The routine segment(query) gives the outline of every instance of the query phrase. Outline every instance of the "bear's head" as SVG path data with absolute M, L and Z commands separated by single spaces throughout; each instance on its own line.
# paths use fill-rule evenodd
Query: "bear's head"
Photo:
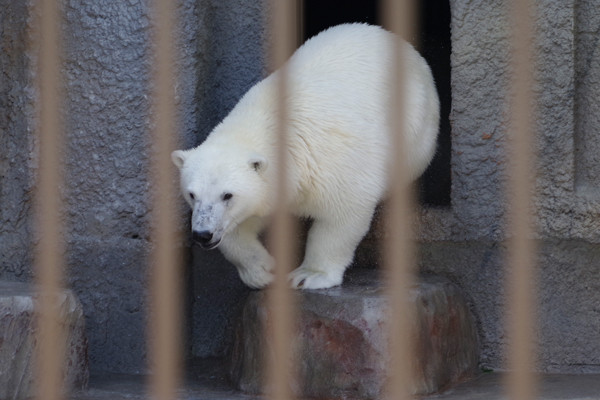
M 236 228 L 240 223 L 253 216 L 264 216 L 269 202 L 265 171 L 268 165 L 266 158 L 245 149 L 232 147 L 230 148 L 202 146 L 186 151 L 179 150 L 172 153 L 172 161 L 180 169 L 181 188 L 183 196 L 192 209 L 192 233 L 194 241 L 206 249 L 217 248 L 223 237 Z

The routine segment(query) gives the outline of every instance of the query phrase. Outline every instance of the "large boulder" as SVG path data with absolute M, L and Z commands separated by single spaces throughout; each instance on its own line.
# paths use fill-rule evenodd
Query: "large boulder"
M 381 397 L 388 376 L 389 340 L 386 321 L 388 317 L 388 301 L 376 276 L 377 271 L 350 271 L 343 286 L 325 290 L 299 291 L 294 294 L 299 310 L 292 340 L 297 378 L 292 384 L 292 389 L 297 396 L 320 398 L 343 398 L 364 399 Z M 478 363 L 478 342 L 475 324 L 466 301 L 457 286 L 440 277 L 426 276 L 420 278 L 411 290 L 410 297 L 416 311 L 413 328 L 416 335 L 416 359 L 410 361 L 415 373 L 412 391 L 416 394 L 432 393 L 474 376 Z M 273 323 L 267 304 L 267 291 L 254 291 L 247 299 L 236 333 L 230 370 L 232 380 L 240 390 L 251 393 L 263 392 L 265 356 L 271 350 L 265 336 L 265 327 Z

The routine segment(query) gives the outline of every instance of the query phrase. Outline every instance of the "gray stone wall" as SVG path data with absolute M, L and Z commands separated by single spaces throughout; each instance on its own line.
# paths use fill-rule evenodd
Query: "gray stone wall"
M 31 278 L 31 247 L 30 230 L 32 178 L 30 168 L 33 146 L 31 134 L 31 127 L 28 122 L 32 115 L 31 90 L 28 68 L 29 63 L 27 51 L 28 35 L 28 2 L 24 1 L 17 2 L 2 0 L 0 6 L 0 172 L 0 279 L 26 280 Z
M 597 58 L 594 24 L 598 17 L 597 7 L 588 1 L 539 2 L 536 17 L 536 71 L 538 172 L 535 198 L 539 242 L 537 340 L 540 371 L 587 372 L 600 370 L 600 281 L 598 252 L 600 248 L 600 205 L 593 170 L 598 167 L 596 147 L 598 142 L 595 99 L 598 95 L 595 84 Z M 503 356 L 507 343 L 504 321 L 504 280 L 505 276 L 504 211 L 507 156 L 504 149 L 507 136 L 511 134 L 507 127 L 507 108 L 508 35 L 505 2 L 470 2 L 452 0 L 452 126 L 452 207 L 447 210 L 424 209 L 421 216 L 422 269 L 448 276 L 462 287 L 471 299 L 473 310 L 478 319 L 482 349 L 482 364 L 494 368 L 504 368 Z
M 63 71 L 66 97 L 64 125 L 66 138 L 64 195 L 67 250 L 65 271 L 67 284 L 75 290 L 85 309 L 91 371 L 142 372 L 146 370 L 146 340 L 149 236 L 149 194 L 152 189 L 147 178 L 150 116 L 149 106 L 151 62 L 149 2 L 142 0 L 123 1 L 111 0 L 88 1 L 64 0 L 63 5 Z M 202 140 L 252 84 L 262 76 L 264 65 L 262 53 L 264 38 L 263 12 L 260 2 L 180 0 L 177 4 L 178 19 L 176 46 L 178 80 L 176 90 L 180 125 L 173 128 L 180 147 L 189 148 Z M 33 92 L 36 50 L 33 46 L 30 5 L 26 2 L 2 1 L 0 15 L 2 39 L 0 94 L 0 132 L 0 178 L 0 279 L 29 281 L 32 277 L 31 197 L 35 170 Z M 224 320 L 217 313 L 218 307 L 207 307 L 203 296 L 191 301 L 191 287 L 187 287 L 186 300 L 189 304 L 186 333 L 190 342 L 208 340 L 208 344 L 194 345 L 200 355 L 224 353 L 225 325 L 230 325 L 231 315 Z M 210 288 L 215 282 L 214 276 L 210 281 L 197 278 L 200 286 Z M 231 304 L 230 300 L 220 298 L 211 304 Z M 204 334 L 204 326 L 214 326 L 209 337 Z M 187 215 L 182 215 L 181 228 L 187 227 Z M 190 312 L 196 310 L 193 325 Z M 185 356 L 192 357 L 189 345 Z M 198 335 L 189 333 L 193 326 Z
M 146 1 L 118 1 L 88 2 L 73 0 L 68 2 L 65 12 L 65 69 L 69 98 L 67 107 L 69 144 L 68 167 L 69 250 L 70 282 L 78 292 L 88 316 L 91 369 L 136 372 L 145 370 L 146 353 L 145 341 L 149 238 L 148 234 L 149 212 L 148 203 L 150 188 L 146 175 L 148 166 L 149 88 L 151 57 L 148 6 Z M 182 148 L 189 148 L 201 141 L 234 105 L 236 100 L 261 76 L 263 67 L 261 45 L 264 38 L 260 3 L 249 6 L 242 1 L 201 1 L 181 0 L 177 8 L 179 22 L 176 42 L 178 79 L 176 93 L 181 125 L 173 132 Z M 211 299 L 208 308 L 201 289 L 214 287 L 219 278 L 213 277 L 196 285 L 193 296 L 189 291 L 185 296 L 193 314 L 186 314 L 189 345 L 187 355 L 223 354 L 224 325 L 231 323 L 220 318 L 219 307 L 236 299 L 228 296 Z M 202 262 L 195 262 L 194 275 L 206 267 Z M 181 222 L 182 228 L 187 227 L 187 213 Z M 207 334 L 208 345 L 200 345 Z
M 114 1 L 89 2 L 78 0 L 67 0 L 64 6 L 64 55 L 63 70 L 67 95 L 65 132 L 68 145 L 65 182 L 68 235 L 68 279 L 82 301 L 85 310 L 92 368 L 137 372 L 143 370 L 146 353 L 145 347 L 147 266 L 149 212 L 148 207 L 147 148 L 149 121 L 148 81 L 150 72 L 149 23 L 147 3 L 142 0 L 126 2 Z
M 600 109 L 600 101 L 597 95 L 600 91 L 600 13 L 596 2 L 589 0 L 579 0 L 577 4 L 575 16 L 575 31 L 576 37 L 575 46 L 575 77 L 576 130 L 575 134 L 576 176 L 575 184 L 579 193 L 593 199 L 598 199 L 600 188 L 600 142 L 598 138 L 600 126 L 600 117 L 598 113 Z

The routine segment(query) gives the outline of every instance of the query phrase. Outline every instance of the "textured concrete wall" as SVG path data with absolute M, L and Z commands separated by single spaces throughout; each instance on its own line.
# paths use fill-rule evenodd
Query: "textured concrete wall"
M 146 353 L 144 342 L 146 322 L 145 306 L 148 269 L 145 261 L 149 250 L 148 233 L 148 212 L 147 147 L 149 120 L 148 84 L 149 74 L 149 25 L 147 2 L 141 0 L 126 2 L 108 0 L 93 2 L 70 0 L 65 2 L 63 27 L 65 56 L 63 68 L 67 95 L 65 107 L 67 116 L 65 130 L 68 142 L 66 174 L 66 204 L 67 208 L 69 281 L 82 301 L 86 315 L 92 369 L 106 369 L 136 372 L 143 369 Z
M 575 18 L 576 48 L 575 58 L 576 90 L 576 130 L 575 134 L 576 168 L 576 187 L 579 192 L 591 198 L 598 198 L 600 193 L 600 142 L 598 138 L 600 127 L 600 100 L 597 95 L 600 91 L 600 11 L 597 3 L 592 0 L 579 0 L 577 4 Z
M 65 9 L 66 55 L 65 63 L 69 96 L 68 110 L 69 158 L 68 192 L 71 282 L 81 297 L 89 322 L 91 368 L 117 371 L 139 371 L 145 368 L 146 352 L 145 345 L 148 236 L 148 203 L 150 188 L 146 177 L 149 121 L 148 86 L 150 63 L 148 3 L 142 0 L 126 2 L 111 0 L 92 2 L 71 0 Z M 183 0 L 177 3 L 179 19 L 177 41 L 179 79 L 177 85 L 177 106 L 180 113 L 180 132 L 174 131 L 181 147 L 188 148 L 200 142 L 262 73 L 261 44 L 263 40 L 260 4 L 249 5 L 242 1 L 199 1 Z M 206 307 L 202 288 L 213 288 L 219 279 L 211 276 L 210 280 L 196 279 L 196 296 L 191 306 L 193 313 L 191 344 L 195 350 L 208 332 L 209 345 L 199 346 L 215 353 L 214 348 L 222 348 L 223 332 L 219 308 L 236 300 L 224 291 Z M 203 272 L 205 265 L 197 262 L 195 271 Z M 182 219 L 182 228 L 188 223 Z
M 595 83 L 597 58 L 594 54 L 596 42 L 591 33 L 596 29 L 598 12 L 591 1 L 544 2 L 539 0 L 536 21 L 536 69 L 538 168 L 536 194 L 537 223 L 540 247 L 538 277 L 539 323 L 537 339 L 540 369 L 550 371 L 600 371 L 600 285 L 598 252 L 600 247 L 600 198 L 589 194 L 597 191 L 597 181 L 589 171 L 598 167 L 596 109 L 593 104 L 598 95 Z M 448 276 L 462 287 L 471 299 L 474 312 L 478 319 L 482 345 L 482 364 L 495 368 L 503 368 L 503 353 L 507 345 L 503 314 L 504 310 L 504 189 L 507 158 L 504 149 L 507 136 L 507 103 L 508 37 L 505 2 L 471 2 L 452 0 L 452 84 L 453 98 L 451 119 L 453 126 L 452 159 L 452 207 L 447 210 L 425 209 L 422 214 L 422 269 Z
M 64 191 L 67 232 L 67 279 L 83 303 L 90 346 L 91 371 L 140 372 L 146 370 L 146 303 L 148 279 L 149 225 L 149 193 L 152 189 L 147 178 L 150 116 L 149 109 L 149 83 L 151 62 L 149 4 L 146 0 L 101 0 L 97 1 L 65 0 L 63 21 L 64 49 L 63 71 L 66 91 L 65 110 L 65 133 L 67 141 Z M 177 98 L 180 126 L 173 130 L 181 147 L 188 148 L 198 143 L 222 118 L 248 88 L 262 75 L 264 28 L 262 9 L 260 2 L 180 0 L 176 5 L 179 18 L 176 46 L 178 71 Z M 0 16 L 2 39 L 0 94 L 1 166 L 0 192 L 2 207 L 0 211 L 0 278 L 12 280 L 31 279 L 31 197 L 34 156 L 32 75 L 28 72 L 36 53 L 31 41 L 30 11 L 27 2 L 3 1 Z M 224 321 L 212 306 L 206 310 L 204 297 L 198 297 L 192 308 L 196 310 L 196 329 L 200 343 L 200 354 L 223 353 L 225 336 L 223 324 L 230 324 L 230 315 Z M 214 276 L 210 281 L 197 277 L 199 292 L 214 285 Z M 228 298 L 209 299 L 210 304 L 231 304 Z M 208 337 L 203 334 L 205 326 L 215 326 Z M 186 214 L 181 220 L 182 229 L 188 225 Z M 189 329 L 193 324 L 187 314 Z
M 28 123 L 33 111 L 31 100 L 31 88 L 29 84 L 28 69 L 29 62 L 26 50 L 28 39 L 27 27 L 28 15 L 28 2 L 24 1 L 15 2 L 8 0 L 1 0 L 0 5 L 0 206 L 0 279 L 13 279 L 26 280 L 31 278 L 31 245 L 29 224 L 31 207 L 30 199 L 32 184 L 30 169 L 33 145 L 31 134 L 31 127 Z

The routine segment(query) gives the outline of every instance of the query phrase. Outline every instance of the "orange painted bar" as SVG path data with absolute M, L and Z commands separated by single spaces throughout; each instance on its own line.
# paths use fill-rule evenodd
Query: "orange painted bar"
M 35 32 L 35 37 L 40 50 L 36 85 L 39 91 L 36 107 L 37 115 L 37 124 L 36 128 L 39 141 L 39 162 L 35 200 L 36 220 L 38 239 L 35 255 L 35 280 L 39 296 L 36 302 L 36 309 L 38 329 L 37 368 L 38 381 L 37 398 L 41 400 L 56 400 L 62 398 L 62 371 L 64 348 L 62 329 L 59 323 L 58 296 L 61 288 L 64 262 L 62 255 L 64 247 L 62 232 L 60 188 L 62 180 L 61 156 L 63 140 L 60 120 L 61 102 L 59 65 L 60 61 L 59 28 L 60 15 L 57 0 L 40 0 L 36 5 L 39 18 L 39 31 Z
M 535 367 L 535 354 L 533 338 L 535 326 L 535 286 L 536 247 L 533 237 L 532 195 L 534 188 L 533 182 L 535 165 L 534 147 L 534 100 L 532 89 L 534 78 L 533 40 L 532 0 L 514 0 L 509 3 L 513 25 L 512 34 L 513 57 L 512 62 L 513 73 L 510 100 L 511 118 L 508 154 L 509 154 L 508 205 L 509 231 L 507 263 L 507 324 L 508 334 L 511 341 L 507 356 L 509 373 L 507 379 L 507 392 L 510 399 L 519 400 L 529 400 L 535 398 L 536 386 L 533 371 Z
M 266 374 L 267 378 L 266 387 L 267 397 L 276 400 L 286 400 L 292 398 L 290 383 L 292 376 L 291 331 L 295 313 L 288 276 L 295 261 L 293 241 L 294 223 L 287 209 L 287 159 L 286 154 L 288 110 L 285 100 L 288 90 L 286 70 L 282 68 L 278 83 L 277 94 L 280 99 L 278 113 L 278 142 L 277 165 L 278 171 L 276 189 L 274 195 L 277 200 L 273 220 L 269 234 L 269 238 L 275 262 L 273 283 L 268 289 L 268 306 L 273 324 L 267 328 L 268 343 L 272 343 L 273 348 L 268 357 Z M 271 0 L 270 5 L 270 31 L 272 40 L 270 44 L 270 67 L 272 71 L 282 67 L 284 63 L 294 51 L 296 26 L 296 0 Z
M 413 377 L 410 360 L 414 358 L 413 332 L 409 329 L 414 312 L 409 300 L 409 290 L 414 282 L 415 256 L 414 232 L 412 230 L 412 217 L 415 203 L 413 186 L 404 166 L 406 157 L 404 117 L 404 75 L 403 60 L 399 43 L 395 43 L 393 51 L 395 60 L 393 69 L 390 73 L 390 87 L 394 88 L 393 99 L 389 109 L 390 132 L 393 151 L 393 166 L 389 172 L 391 185 L 390 196 L 387 204 L 386 233 L 386 240 L 384 244 L 384 261 L 387 295 L 391 304 L 389 320 L 391 364 L 389 368 L 390 378 L 386 393 L 386 398 L 397 400 L 406 400 L 411 399 Z M 414 11 L 412 1 L 408 0 L 385 0 L 383 6 L 384 27 L 404 38 L 410 37 Z
M 166 400 L 175 399 L 182 372 L 181 337 L 182 316 L 181 279 L 181 255 L 177 248 L 179 241 L 176 223 L 178 217 L 172 193 L 178 193 L 175 167 L 171 161 L 170 154 L 174 149 L 177 129 L 174 100 L 174 75 L 172 69 L 174 57 L 174 3 L 169 0 L 154 0 L 152 6 L 154 27 L 153 34 L 154 56 L 153 106 L 154 124 L 152 131 L 152 139 L 154 146 L 150 166 L 151 172 L 152 222 L 152 250 L 150 260 L 151 272 L 149 346 L 151 377 L 150 387 L 153 399 Z

